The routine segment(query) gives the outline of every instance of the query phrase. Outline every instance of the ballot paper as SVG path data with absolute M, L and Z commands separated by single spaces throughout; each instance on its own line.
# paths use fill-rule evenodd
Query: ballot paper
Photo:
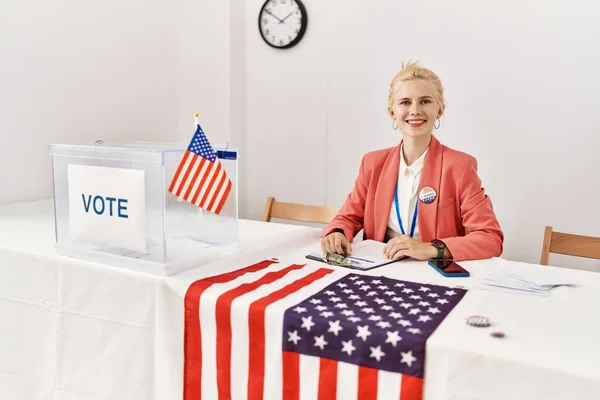
M 352 262 L 348 267 L 353 269 L 366 270 L 385 265 L 398 260 L 391 260 L 386 257 L 383 251 L 385 243 L 372 240 L 365 240 L 363 241 L 352 243 L 352 254 L 344 257 Z M 318 259 L 324 262 L 323 253 L 321 250 L 312 251 L 309 258 L 314 259 Z
M 554 276 L 536 271 L 522 271 L 518 272 L 510 271 L 499 271 L 487 275 L 483 280 L 480 288 L 486 290 L 542 296 L 548 296 L 551 289 L 560 286 L 569 286 L 574 284 L 567 279 Z

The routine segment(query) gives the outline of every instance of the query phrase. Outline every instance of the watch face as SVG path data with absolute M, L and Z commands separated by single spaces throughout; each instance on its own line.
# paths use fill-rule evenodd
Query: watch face
M 435 239 L 431 241 L 432 245 L 437 248 L 444 248 L 445 246 L 445 244 L 441 241 L 437 239 Z
M 259 31 L 264 41 L 272 47 L 280 49 L 284 49 L 292 47 L 298 43 L 302 38 L 306 29 L 307 23 L 307 16 L 305 8 L 301 1 L 297 0 L 268 0 L 263 5 L 259 14 Z

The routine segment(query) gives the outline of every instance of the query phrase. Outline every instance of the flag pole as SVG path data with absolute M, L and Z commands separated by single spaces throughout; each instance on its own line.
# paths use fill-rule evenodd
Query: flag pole
M 198 112 L 194 113 L 194 128 L 197 128 L 198 124 L 199 124 L 198 119 L 199 114 L 197 113 Z

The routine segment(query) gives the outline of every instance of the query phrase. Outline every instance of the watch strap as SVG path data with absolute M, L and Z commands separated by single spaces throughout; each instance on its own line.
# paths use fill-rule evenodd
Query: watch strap
M 438 251 L 437 258 L 440 259 L 444 257 L 445 250 L 445 246 L 443 247 L 437 247 L 437 253 Z
M 440 259 L 444 257 L 445 250 L 446 246 L 445 245 L 442 241 L 438 239 L 435 239 L 431 241 L 432 245 L 437 249 L 437 256 L 436 258 Z

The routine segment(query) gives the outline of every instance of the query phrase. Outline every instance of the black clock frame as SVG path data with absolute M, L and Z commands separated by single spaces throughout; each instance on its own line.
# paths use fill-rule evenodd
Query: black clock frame
M 263 11 L 272 0 L 266 0 L 262 6 L 259 13 L 258 21 L 258 25 L 259 33 L 264 42 L 270 46 L 276 49 L 280 50 L 292 48 L 300 42 L 304 35 L 308 24 L 308 18 L 305 6 L 304 5 L 301 0 L 289 0 L 295 2 L 298 4 L 302 17 L 302 24 L 299 32 L 296 38 L 291 42 L 284 46 L 277 46 L 268 41 L 263 32 L 261 28 L 261 20 L 263 15 Z

